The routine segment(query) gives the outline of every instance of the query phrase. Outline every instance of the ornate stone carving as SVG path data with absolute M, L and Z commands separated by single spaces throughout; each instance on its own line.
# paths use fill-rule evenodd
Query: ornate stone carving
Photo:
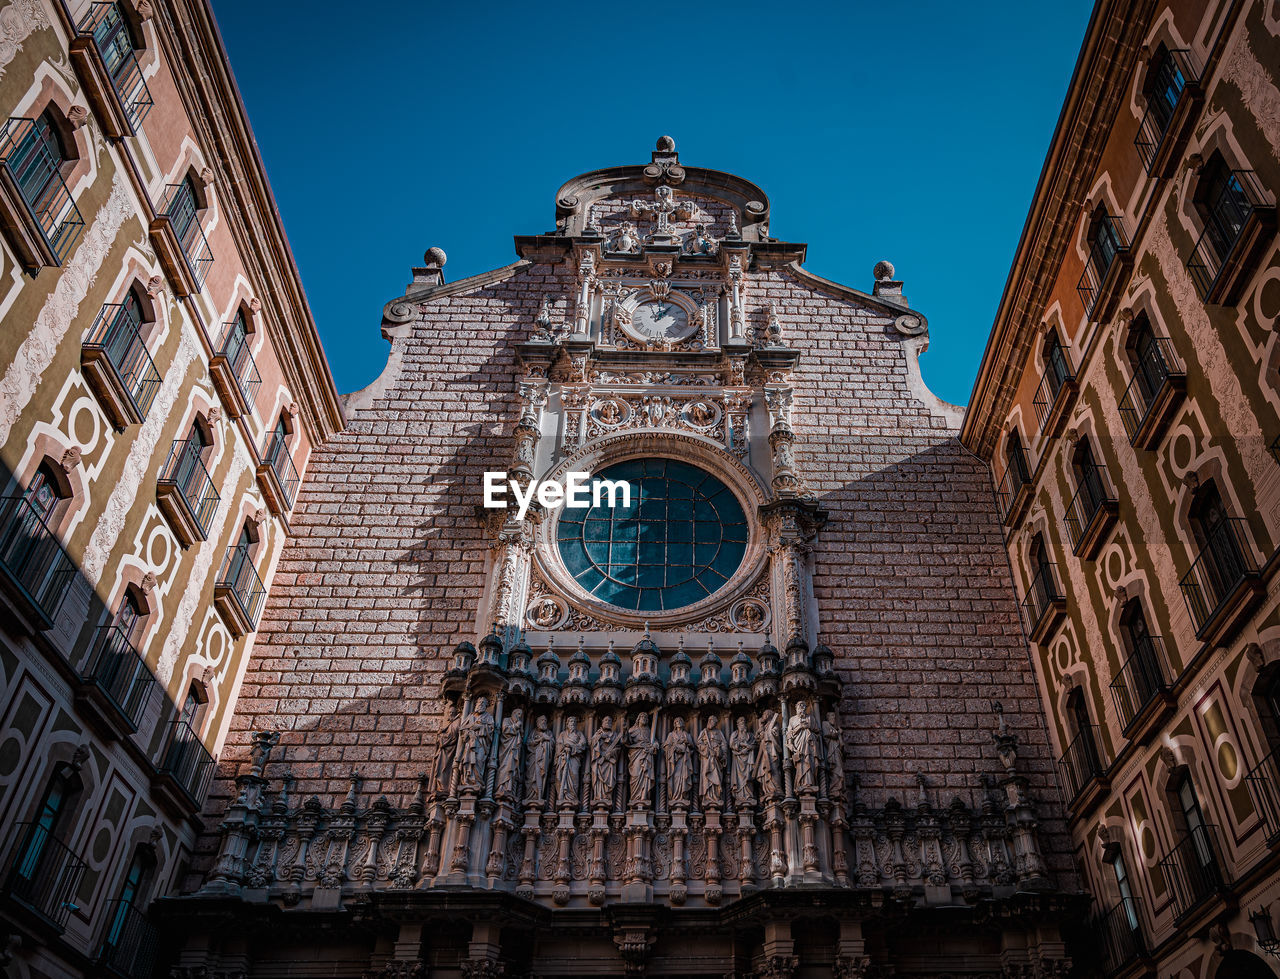
M 680 807 L 688 808 L 692 801 L 693 779 L 693 761 L 695 750 L 693 739 L 686 729 L 685 719 L 681 716 L 676 716 L 673 721 L 673 728 L 668 734 L 663 743 L 663 755 L 666 774 L 666 787 L 668 803 L 674 808 Z
M 726 802 L 724 788 L 726 763 L 728 759 L 728 749 L 724 735 L 719 726 L 720 718 L 718 714 L 711 714 L 706 719 L 704 728 L 698 733 L 697 746 L 699 761 L 699 798 L 704 808 L 721 808 Z
M 565 718 L 565 727 L 556 739 L 555 762 L 555 775 L 557 791 L 556 803 L 561 809 L 575 808 L 579 805 L 582 761 L 587 749 L 586 737 L 578 730 L 578 719 L 571 715 Z

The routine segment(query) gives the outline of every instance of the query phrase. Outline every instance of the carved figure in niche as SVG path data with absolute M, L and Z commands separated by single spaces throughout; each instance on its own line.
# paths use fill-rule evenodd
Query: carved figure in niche
M 755 602 L 744 602 L 736 613 L 739 626 L 750 632 L 758 632 L 762 630 L 765 624 L 765 614 L 763 608 Z
M 666 737 L 663 748 L 667 779 L 667 786 L 669 803 L 674 807 L 678 806 L 689 807 L 693 785 L 693 757 L 695 749 L 693 740 L 685 726 L 685 718 L 676 716 L 673 729 Z
M 823 725 L 823 734 L 826 762 L 829 775 L 829 799 L 843 806 L 845 801 L 846 785 L 844 766 L 844 753 L 842 731 L 836 711 L 829 711 Z
M 458 738 L 458 757 L 456 763 L 456 784 L 459 791 L 480 791 L 484 786 L 485 770 L 494 733 L 494 720 L 489 711 L 489 702 L 487 696 L 480 696 L 475 701 L 472 711 L 462 722 Z
M 495 794 L 499 800 L 513 801 L 519 797 L 519 786 L 521 771 L 521 752 L 524 733 L 523 709 L 517 707 L 502 723 L 500 731 L 498 765 Z
M 556 742 L 555 768 L 557 787 L 557 804 L 562 808 L 578 806 L 580 799 L 581 770 L 583 758 L 587 749 L 586 737 L 578 730 L 578 719 L 572 715 L 565 719 L 565 726 Z
M 562 616 L 563 611 L 553 598 L 545 597 L 534 602 L 529 609 L 528 616 L 531 622 L 540 628 L 549 629 L 558 622 Z
M 600 403 L 597 409 L 597 415 L 601 422 L 607 425 L 617 425 L 622 419 L 622 409 L 616 401 L 612 400 L 607 400 Z
M 786 736 L 787 747 L 794 765 L 794 788 L 797 793 L 816 793 L 818 789 L 818 758 L 815 726 L 807 701 L 799 701 L 796 705 L 796 710 L 787 727 Z
M 547 716 L 539 715 L 526 740 L 528 791 L 526 797 L 526 804 L 541 804 L 546 802 L 546 783 L 554 741 L 554 736 L 549 728 Z
M 779 714 L 774 710 L 769 709 L 762 714 L 756 764 L 756 777 L 763 801 L 774 801 L 783 794 L 782 760 Z
M 724 772 L 728 751 L 724 734 L 719 728 L 720 717 L 713 713 L 706 720 L 705 726 L 698 736 L 697 745 L 700 763 L 699 784 L 699 796 L 704 807 L 722 807 L 725 801 L 724 790 Z
M 751 781 L 755 759 L 756 741 L 748 725 L 746 717 L 738 716 L 736 723 L 736 729 L 730 739 L 731 765 L 731 788 L 735 805 L 740 808 L 749 808 L 756 806 L 756 797 Z
M 627 733 L 628 755 L 628 769 L 630 788 L 630 807 L 638 809 L 648 809 L 651 804 L 655 779 L 655 762 L 657 745 L 653 735 L 648 714 L 641 711 Z
M 448 794 L 451 790 L 451 783 L 457 746 L 461 715 L 460 705 L 455 703 L 445 727 L 440 731 L 433 785 L 435 791 Z
M 612 809 L 613 795 L 617 780 L 618 762 L 621 752 L 621 732 L 615 730 L 613 715 L 604 715 L 600 727 L 591 738 L 590 773 L 592 792 L 591 800 L 594 808 Z
M 699 427 L 708 427 L 716 421 L 716 413 L 713 406 L 703 401 L 695 401 L 688 407 L 688 418 L 693 425 Z
M 631 222 L 625 222 L 620 227 L 614 241 L 614 250 L 622 252 L 630 252 L 635 251 L 639 244 L 640 240 L 637 226 Z
M 687 252 L 691 254 L 711 254 L 715 248 L 715 244 L 708 233 L 706 223 L 701 222 L 696 225 L 695 229 L 686 246 Z

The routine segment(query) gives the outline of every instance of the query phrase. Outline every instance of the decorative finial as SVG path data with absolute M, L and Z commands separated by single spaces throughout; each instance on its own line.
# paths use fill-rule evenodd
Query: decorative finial
M 444 267 L 447 261 L 447 256 L 444 250 L 438 246 L 433 246 L 428 249 L 424 255 L 424 263 L 426 267 L 439 269 Z
M 738 227 L 736 219 L 736 212 L 730 210 L 729 219 L 729 228 L 726 236 L 730 238 L 736 238 L 740 237 L 740 233 Z
M 660 152 L 669 153 L 675 151 L 675 143 L 673 138 L 667 135 L 663 135 L 656 141 L 656 149 Z
M 888 281 L 893 279 L 895 274 L 895 269 L 892 263 L 886 260 L 882 260 L 877 262 L 873 269 L 873 276 L 878 281 Z
M 647 641 L 650 637 L 650 627 L 649 622 L 647 619 L 644 623 L 644 637 Z
M 583 653 L 585 642 L 585 636 L 580 635 L 578 642 L 578 651 Z

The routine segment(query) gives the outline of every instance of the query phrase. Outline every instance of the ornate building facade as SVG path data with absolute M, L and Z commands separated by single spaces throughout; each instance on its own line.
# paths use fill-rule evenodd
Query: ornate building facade
M 994 467 L 1005 533 L 1065 797 L 1077 864 L 1094 901 L 1092 966 L 1107 974 L 1213 977 L 1273 975 L 1260 955 L 1275 952 L 1280 783 L 1274 750 L 1280 743 L 1280 614 L 1275 585 L 1280 539 L 1280 257 L 1275 234 L 1280 167 L 1280 6 L 1267 2 L 1101 3 L 1094 14 L 965 420 L 962 440 Z
M 552 232 L 516 238 L 513 265 L 447 284 L 437 247 L 382 315 L 390 362 L 376 384 L 345 399 L 349 429 L 317 449 L 263 618 L 206 818 L 210 830 L 183 896 L 163 901 L 166 919 L 185 940 L 174 956 L 179 975 L 765 975 L 1063 975 L 1069 965 L 1060 926 L 1082 907 L 987 471 L 958 441 L 960 411 L 933 398 L 919 378 L 929 327 L 884 262 L 867 293 L 806 272 L 805 246 L 773 237 L 768 197 L 746 179 L 684 164 L 664 137 L 648 161 L 586 173 L 559 188 Z M 486 471 L 505 472 L 523 486 L 585 472 L 634 487 L 630 505 L 486 510 L 481 491 Z
M 343 425 L 341 409 L 210 11 L 202 1 L 0 2 L 0 547 L 0 955 L 8 976 L 150 975 L 159 943 L 147 906 L 183 877 L 197 838 L 199 813 L 247 662 L 264 594 L 285 539 L 301 473 L 315 447 Z

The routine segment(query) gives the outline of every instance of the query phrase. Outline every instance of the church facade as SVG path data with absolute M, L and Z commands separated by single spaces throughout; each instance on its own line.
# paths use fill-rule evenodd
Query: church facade
M 555 193 L 553 232 L 515 238 L 516 263 L 447 284 L 442 250 L 431 248 L 408 289 L 382 311 L 392 351 L 383 377 L 346 401 L 348 430 L 316 451 L 222 759 L 234 777 L 218 783 L 208 806 L 207 848 L 184 897 L 164 902 L 167 919 L 186 936 L 177 974 L 600 975 L 1064 974 L 1069 964 L 1060 927 L 1083 911 L 986 468 L 957 442 L 960 412 L 929 394 L 918 373 L 929 330 L 885 262 L 866 293 L 805 271 L 805 246 L 771 236 L 768 197 L 746 179 L 685 164 L 665 137 L 647 161 L 580 175 Z M 485 508 L 484 473 L 501 472 L 525 486 L 587 473 L 633 488 L 630 506 Z

